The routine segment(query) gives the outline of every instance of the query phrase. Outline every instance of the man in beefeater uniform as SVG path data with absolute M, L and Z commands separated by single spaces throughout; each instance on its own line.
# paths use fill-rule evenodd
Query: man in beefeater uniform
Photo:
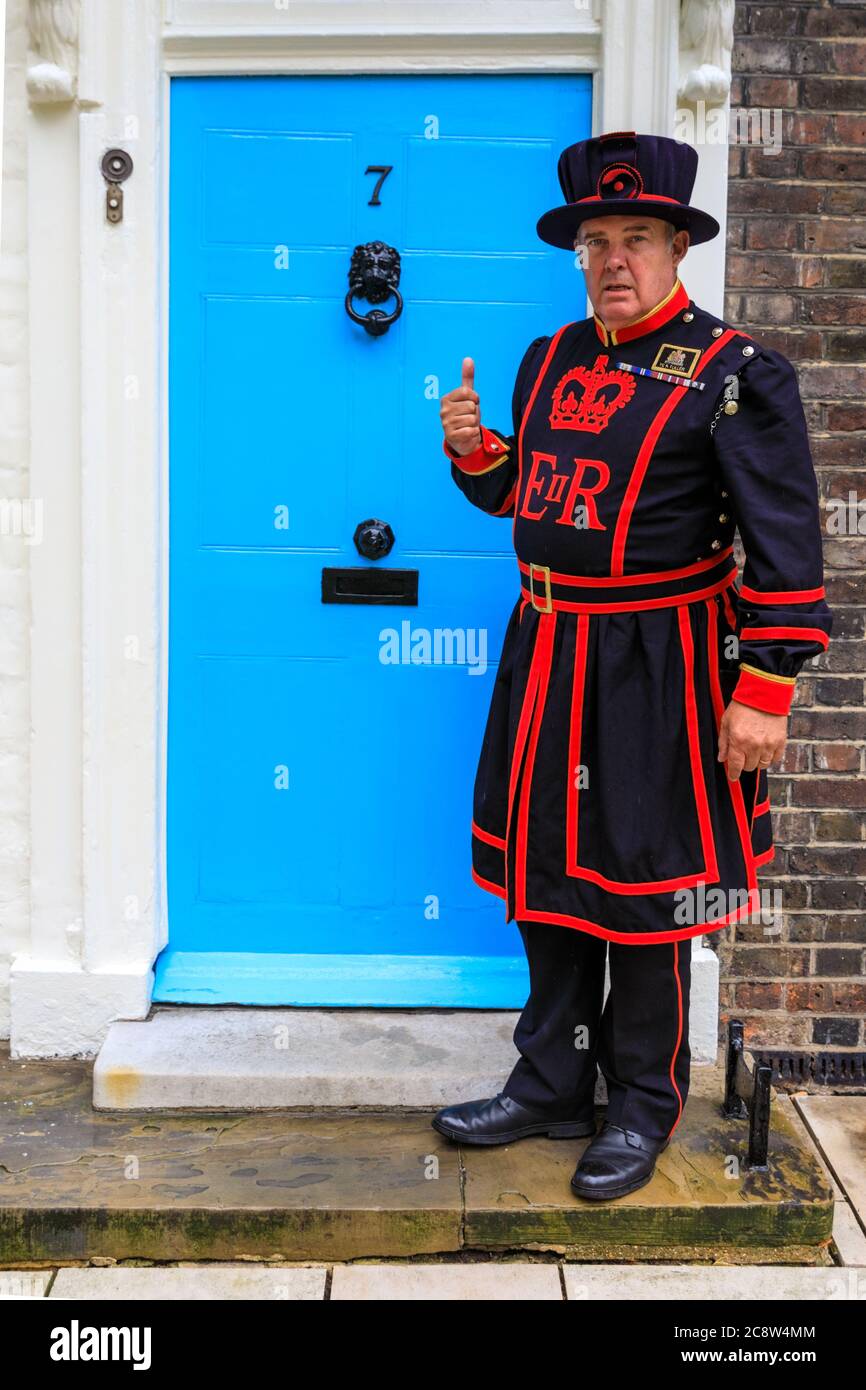
M 583 1198 L 617 1198 L 645 1184 L 680 1121 L 688 1092 L 691 939 L 731 924 L 756 908 L 756 870 L 774 856 L 766 768 L 783 753 L 796 676 L 805 661 L 826 649 L 832 620 L 824 595 L 817 486 L 795 372 L 786 357 L 695 305 L 676 273 L 688 247 L 718 235 L 716 219 L 689 205 L 699 157 L 690 145 L 666 138 L 617 132 L 573 144 L 560 157 L 558 172 L 566 203 L 539 218 L 539 237 L 581 257 L 594 314 L 531 342 L 516 374 L 511 435 L 482 424 L 471 359 L 464 359 L 463 383 L 440 403 L 453 479 L 472 504 L 511 521 L 521 589 L 507 627 L 476 776 L 472 829 L 473 875 L 479 886 L 501 897 L 521 932 L 529 964 L 530 994 L 513 1036 L 521 1057 L 496 1097 L 447 1106 L 433 1119 L 434 1128 L 459 1143 L 498 1144 L 539 1133 L 559 1138 L 592 1135 L 597 1064 L 608 1083 L 607 1119 L 578 1162 L 571 1186 Z M 747 556 L 741 584 L 732 552 L 737 527 Z M 610 993 L 602 1012 L 606 954 L 609 949 Z

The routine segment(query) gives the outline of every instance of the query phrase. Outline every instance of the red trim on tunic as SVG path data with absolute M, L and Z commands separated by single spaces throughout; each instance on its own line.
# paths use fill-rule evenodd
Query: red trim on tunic
M 683 940 L 710 933 L 728 926 L 757 909 L 758 903 L 750 899 L 733 911 L 718 919 L 687 928 L 677 929 L 667 932 L 641 932 L 627 933 L 610 930 L 588 920 L 568 915 L 524 909 L 520 915 L 520 920 L 551 923 L 583 930 L 594 936 L 624 944 L 641 945 Z
M 506 843 L 505 839 L 494 835 L 482 829 L 473 819 L 471 822 L 471 829 L 473 834 L 482 841 L 494 847 L 504 851 Z
M 673 288 L 656 307 L 640 318 L 619 328 L 608 329 L 594 312 L 594 319 L 597 335 L 605 347 L 618 347 L 640 337 L 655 331 L 672 320 L 681 309 L 688 309 L 690 302 L 689 294 L 678 277 Z
M 718 882 L 719 875 L 705 780 L 701 759 L 697 707 L 694 685 L 694 645 L 688 608 L 684 606 L 677 610 L 685 670 L 685 704 L 691 768 L 706 871 L 705 882 Z
M 447 456 L 463 472 L 471 476 L 484 474 L 491 471 L 507 460 L 511 449 L 497 434 L 482 424 L 480 425 L 481 443 L 467 455 L 459 455 L 450 449 L 447 439 L 443 438 L 443 449 Z
M 633 512 L 653 453 L 662 431 L 673 412 L 686 397 L 687 391 L 677 391 L 666 398 L 653 420 L 641 444 L 635 464 L 628 482 L 614 533 L 611 568 L 611 575 L 622 575 L 624 570 L 624 557 L 628 530 Z M 717 338 L 704 352 L 691 379 L 695 380 L 716 354 L 736 335 L 736 331 L 728 329 Z
M 534 712 L 538 682 L 538 666 L 539 654 L 542 649 L 542 635 L 545 626 L 540 623 L 536 628 L 533 650 L 516 734 L 509 779 L 506 828 L 506 844 L 504 877 L 505 881 L 506 901 L 508 901 L 508 861 L 507 846 L 509 842 L 515 792 L 531 717 Z
M 575 774 L 580 758 L 589 618 L 583 614 L 578 620 L 576 639 L 569 739 L 569 759 L 566 804 L 566 873 L 570 876 L 589 881 L 611 892 L 627 895 L 671 891 L 704 883 L 718 883 L 719 875 L 711 820 L 701 760 L 694 682 L 694 648 L 687 606 L 678 608 L 678 625 L 684 665 L 684 697 L 690 766 L 704 863 L 700 870 L 666 879 L 628 882 L 609 879 L 599 871 L 580 865 L 577 856 L 579 812 L 578 789 L 575 784 Z
M 755 603 L 769 605 L 817 601 L 825 597 L 825 589 L 823 585 L 813 589 L 796 591 L 769 591 L 761 592 L 743 585 L 740 589 L 740 594 L 742 598 Z
M 588 615 L 582 613 L 578 618 L 576 626 L 568 762 L 568 778 L 566 802 L 566 873 L 573 876 L 580 874 L 577 863 L 578 817 L 578 789 L 576 785 L 576 774 L 580 761 L 585 680 L 589 619 Z
M 744 627 L 740 634 L 741 640 L 780 639 L 787 639 L 811 641 L 818 641 L 826 650 L 829 644 L 829 637 L 823 630 L 814 628 L 786 627 Z
M 630 586 L 653 583 L 688 577 L 719 565 L 725 558 L 733 552 L 733 544 L 709 558 L 698 561 L 690 565 L 669 570 L 624 576 L 579 576 L 551 571 L 549 577 L 552 582 L 581 587 L 611 587 Z M 519 569 L 529 575 L 530 565 L 524 561 L 518 560 Z
M 739 779 L 733 781 L 728 777 L 726 767 L 724 771 L 735 815 L 747 877 L 747 886 L 750 891 L 757 888 L 754 855 L 742 788 Z M 711 694 L 717 733 L 717 739 L 725 707 L 719 676 L 718 656 L 717 609 L 715 604 L 707 602 L 708 620 L 708 651 Z
M 762 677 L 751 671 L 741 669 L 738 681 L 731 697 L 738 702 L 766 713 L 784 715 L 789 713 L 795 690 L 795 684 Z
M 755 857 L 752 847 L 740 781 L 733 782 L 725 776 L 735 815 L 747 879 L 747 900 L 722 917 L 688 927 L 662 932 L 618 932 L 587 919 L 566 914 L 528 909 L 525 904 L 525 858 L 522 866 L 524 874 L 521 895 L 517 898 L 515 917 L 525 921 L 549 923 L 583 931 L 600 939 L 636 946 L 680 941 L 711 933 L 733 924 L 757 909 L 757 884 L 755 870 L 775 857 L 775 845 Z M 724 710 L 724 703 L 719 680 L 717 640 L 717 606 L 711 599 L 707 599 L 708 622 L 708 651 L 712 699 L 717 732 Z M 508 902 L 507 881 L 507 855 L 504 856 L 506 871 L 506 888 L 486 880 L 472 867 L 472 879 L 482 888 Z M 537 671 L 535 650 L 521 717 L 521 724 L 526 714 L 530 685 L 534 688 L 533 671 Z M 528 802 L 525 783 L 521 793 L 521 808 L 528 819 Z M 537 738 L 539 723 L 536 719 L 534 732 Z M 518 872 L 518 893 L 521 887 L 520 876 Z M 540 650 L 536 635 L 536 651 Z
M 736 568 L 712 586 L 686 594 L 673 594 L 662 598 L 625 601 L 618 603 L 606 603 L 572 602 L 555 598 L 551 598 L 552 612 L 560 611 L 580 613 L 602 613 L 629 612 L 667 607 L 676 607 L 712 596 L 731 585 L 736 575 Z
M 501 886 L 483 878 L 479 875 L 473 866 L 471 869 L 471 875 L 476 884 L 483 889 L 504 899 L 507 899 L 506 891 Z

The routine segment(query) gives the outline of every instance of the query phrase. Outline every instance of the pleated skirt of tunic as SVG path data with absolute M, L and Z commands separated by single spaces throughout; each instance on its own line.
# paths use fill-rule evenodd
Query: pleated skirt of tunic
M 745 772 L 733 782 L 717 757 L 719 722 L 738 678 L 738 664 L 725 652 L 734 613 L 727 592 L 671 606 L 622 612 L 541 612 L 521 596 L 506 629 L 475 780 L 472 834 L 473 877 L 481 887 L 506 899 L 506 921 L 549 921 L 613 940 L 638 944 L 681 939 L 718 929 L 756 910 L 756 869 L 774 854 L 766 771 Z

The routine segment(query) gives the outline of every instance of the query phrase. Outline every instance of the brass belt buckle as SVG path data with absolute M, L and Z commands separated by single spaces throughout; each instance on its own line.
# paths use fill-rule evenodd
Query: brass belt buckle
M 540 565 L 530 562 L 529 569 L 529 578 L 530 600 L 533 607 L 540 613 L 549 613 L 553 611 L 551 589 L 550 570 L 548 566 Z M 536 600 L 534 582 L 536 573 L 543 575 L 546 606 L 542 608 Z

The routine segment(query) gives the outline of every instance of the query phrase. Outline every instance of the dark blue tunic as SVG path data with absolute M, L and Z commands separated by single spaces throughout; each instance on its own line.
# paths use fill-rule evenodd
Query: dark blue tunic
M 747 772 L 733 782 L 717 759 L 719 719 L 731 698 L 770 712 L 787 713 L 802 663 L 825 650 L 833 622 L 824 595 L 817 487 L 796 376 L 787 359 L 694 305 L 678 279 L 667 299 L 636 323 L 610 335 L 597 317 L 575 322 L 531 343 L 517 371 L 510 436 L 482 425 L 482 446 L 458 461 L 446 444 L 455 481 L 473 505 L 511 520 L 521 589 L 506 630 L 475 782 L 472 841 L 475 882 L 506 900 L 506 920 L 549 921 L 630 944 L 678 940 L 717 929 L 755 909 L 756 869 L 774 856 L 766 771 Z M 747 556 L 741 586 L 732 552 L 737 527 Z

